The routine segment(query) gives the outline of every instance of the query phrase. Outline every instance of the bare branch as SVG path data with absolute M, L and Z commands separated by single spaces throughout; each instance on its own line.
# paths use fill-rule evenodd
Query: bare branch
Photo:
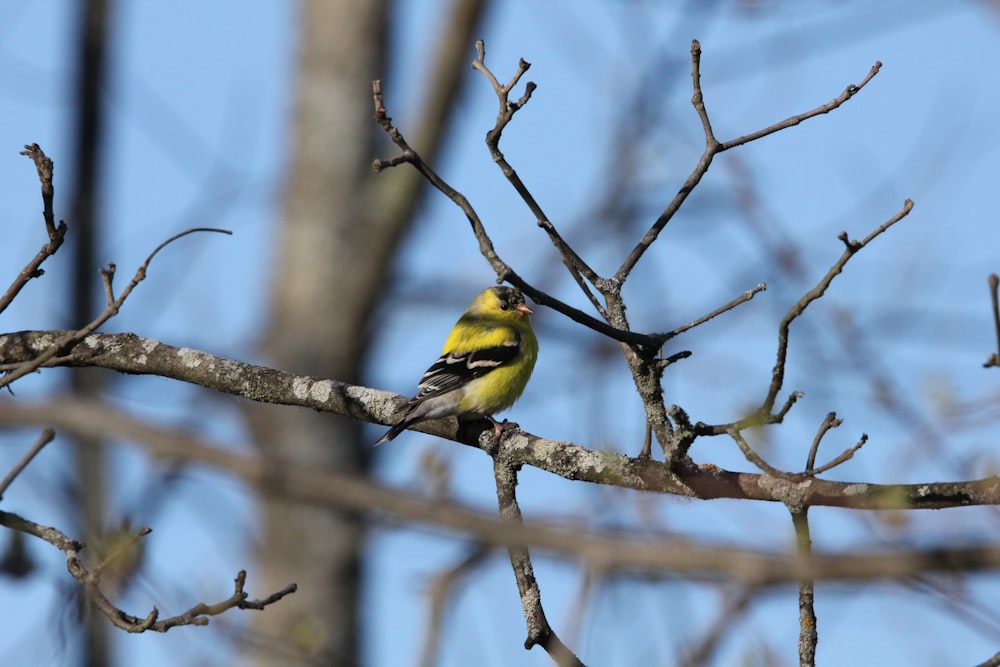
M 810 118 L 827 113 L 839 107 L 861 90 L 875 76 L 882 64 L 876 63 L 860 85 L 849 85 L 841 95 L 830 102 L 805 113 L 787 119 L 762 130 L 729 141 L 720 143 L 714 135 L 704 103 L 700 80 L 701 48 L 698 40 L 692 40 L 691 52 L 693 96 L 692 103 L 702 123 L 706 141 L 706 147 L 696 166 L 672 200 L 622 264 L 612 279 L 617 284 L 623 283 L 646 251 L 652 244 L 708 170 L 716 154 L 798 124 Z
M 693 92 L 691 101 L 702 123 L 704 133 L 707 145 L 714 147 L 718 145 L 712 129 L 711 124 L 704 101 L 701 83 L 700 67 L 702 51 L 699 40 L 693 39 L 691 45 L 691 61 L 692 65 L 691 69 L 692 85 Z
M 404 163 L 412 164 L 428 181 L 461 209 L 468 219 L 479 244 L 481 253 L 495 271 L 499 282 L 506 281 L 520 289 L 536 303 L 549 307 L 586 326 L 615 340 L 654 349 L 658 347 L 657 338 L 616 328 L 554 298 L 530 285 L 499 257 L 477 213 L 465 196 L 453 188 L 436 173 L 410 146 L 392 122 L 383 103 L 381 82 L 377 80 L 373 82 L 373 97 L 376 121 L 401 151 L 401 155 L 390 160 L 375 159 L 372 166 L 376 172 Z
M 356 385 L 301 376 L 242 363 L 190 349 L 174 347 L 128 334 L 94 334 L 60 363 L 67 366 L 95 366 L 132 374 L 153 374 L 195 384 L 255 401 L 300 406 L 385 425 L 405 397 Z M 505 449 L 518 462 L 567 478 L 626 488 L 702 498 L 731 498 L 771 501 L 784 501 L 761 475 L 695 468 L 679 470 L 680 480 L 660 462 L 536 437 L 519 431 L 504 439 Z M 1000 504 L 1000 484 L 992 477 L 972 481 L 930 482 L 908 485 L 885 485 L 804 478 L 799 480 L 806 504 L 864 509 L 932 509 L 976 505 Z M 48 426 L 86 436 L 135 438 L 163 456 L 188 461 L 201 460 L 177 445 L 177 432 L 161 433 L 96 401 L 58 399 L 42 402 L 0 402 L 0 423 L 22 426 Z M 451 418 L 423 423 L 416 430 L 477 447 L 480 434 L 493 426 L 486 420 L 458 423 Z M 45 349 L 57 332 L 24 332 L 0 336 L 0 361 L 33 357 L 35 348 Z M 241 464 L 214 452 L 202 462 L 228 469 Z M 246 469 L 252 483 L 267 486 L 272 475 L 253 467 Z
M 780 424 L 800 398 L 805 395 L 800 391 L 793 391 L 789 395 L 781 409 L 772 414 L 766 414 L 758 410 L 745 417 L 734 422 L 721 424 L 708 424 L 699 421 L 693 427 L 694 433 L 699 436 L 710 436 L 727 435 L 733 430 L 740 431 L 765 425 Z
M 27 466 L 41 450 L 41 449 L 55 438 L 55 431 L 50 428 L 46 428 L 32 446 L 4 478 L 0 483 L 0 500 L 2 500 L 6 491 L 16 478 Z
M 100 579 L 105 563 L 91 570 L 84 565 L 80 553 L 84 548 L 83 544 L 68 537 L 57 529 L 36 524 L 15 514 L 0 511 L 0 524 L 14 530 L 37 537 L 51 544 L 65 553 L 67 569 L 83 588 L 88 599 L 118 628 L 134 633 L 149 631 L 164 632 L 181 625 L 208 625 L 208 616 L 218 615 L 232 608 L 247 609 L 261 609 L 296 591 L 296 585 L 292 584 L 262 600 L 247 601 L 243 588 L 247 574 L 242 570 L 236 578 L 236 590 L 230 598 L 212 605 L 200 603 L 181 615 L 159 620 L 159 613 L 155 606 L 146 617 L 141 618 L 128 614 L 115 606 L 100 589 Z M 146 527 L 132 537 L 130 544 L 134 544 L 151 531 Z
M 835 412 L 829 412 L 826 416 L 820 426 L 809 450 L 805 471 L 808 474 L 813 472 L 820 442 L 829 430 L 839 427 L 842 424 L 842 420 L 837 418 Z
M 772 373 L 772 380 L 766 397 L 761 405 L 760 412 L 768 415 L 773 408 L 774 402 L 783 385 L 789 338 L 789 329 L 793 321 L 802 314 L 811 303 L 822 297 L 836 276 L 840 274 L 847 263 L 855 254 L 896 223 L 908 215 L 914 206 L 912 200 L 907 199 L 899 211 L 866 236 L 861 242 L 848 240 L 845 232 L 838 237 L 845 242 L 845 249 L 841 256 L 832 266 L 816 286 L 804 294 L 789 310 L 779 325 L 777 358 Z
M 43 215 L 48 241 L 21 271 L 7 290 L 0 298 L 0 314 L 6 309 L 30 280 L 42 276 L 44 272 L 40 267 L 47 258 L 55 254 L 63 243 L 67 229 L 65 222 L 61 221 L 56 226 L 53 208 L 54 189 L 53 184 L 53 163 L 37 144 L 24 145 L 25 150 L 19 153 L 33 159 L 41 185 L 41 191 L 43 202 Z
M 505 157 L 499 146 L 503 130 L 512 119 L 515 113 L 527 103 L 536 86 L 533 82 L 528 82 L 523 96 L 516 102 L 509 102 L 510 92 L 530 66 L 525 60 L 520 60 L 518 69 L 508 84 L 502 86 L 485 63 L 485 44 L 481 39 L 476 44 L 477 56 L 471 66 L 483 74 L 491 84 L 499 102 L 499 110 L 495 126 L 487 132 L 486 143 L 493 160 L 535 217 L 538 226 L 544 230 L 553 244 L 560 253 L 564 264 L 586 294 L 591 294 L 582 284 L 582 277 L 600 289 L 604 281 L 571 247 L 561 236 L 554 225 Z
M 737 444 L 741 451 L 747 459 L 752 464 L 762 471 L 770 475 L 778 477 L 785 477 L 789 475 L 775 468 L 768 463 L 758 454 L 749 445 L 738 430 L 732 429 L 729 434 Z
M 827 463 L 817 468 L 807 471 L 807 474 L 814 475 L 821 474 L 853 458 L 854 454 L 862 448 L 868 442 L 868 434 L 863 434 L 854 446 L 841 452 L 838 456 L 831 460 Z
M 766 290 L 766 286 L 763 282 L 759 284 L 728 303 L 706 314 L 687 324 L 677 328 L 665 334 L 667 340 L 696 327 L 740 305 L 753 299 L 757 294 Z
M 65 230 L 65 223 L 61 221 L 58 227 L 55 222 L 53 203 L 54 197 L 54 186 L 53 182 L 54 168 L 52 160 L 46 156 L 44 152 L 37 143 L 24 146 L 20 154 L 29 157 L 34 162 L 41 186 L 41 194 L 43 202 L 43 217 L 47 234 L 51 241 L 61 240 Z M 63 228 L 61 232 L 59 227 Z
M 840 107 L 866 86 L 878 73 L 883 65 L 877 61 L 872 67 L 867 75 L 860 84 L 849 84 L 838 97 L 823 105 L 801 114 L 786 119 L 766 128 L 720 144 L 720 152 L 764 137 L 782 130 L 795 126 L 811 118 L 828 113 Z
M 700 81 L 701 48 L 698 40 L 692 40 L 691 51 L 693 92 L 692 103 L 702 121 L 706 140 L 706 146 L 696 166 L 672 200 L 631 252 L 616 272 L 612 280 L 616 284 L 623 284 L 640 259 L 657 238 L 659 234 L 680 208 L 708 170 L 715 156 L 719 151 L 719 143 L 714 136 L 703 100 Z
M 814 604 L 814 583 L 812 579 L 804 578 L 799 581 L 799 620 L 800 624 L 799 645 L 799 651 L 800 667 L 815 667 L 815 658 L 818 641 L 817 622 Z M 812 544 L 808 516 L 808 507 L 790 507 L 791 515 L 796 536 L 797 552 L 800 560 L 807 562 L 812 558 Z
M 1000 299 L 998 299 L 998 287 L 1000 287 L 1000 276 L 994 273 L 989 276 L 988 281 L 989 285 L 995 331 L 997 339 L 997 352 L 990 355 L 984 367 L 1000 366 Z
M 7 386 L 18 379 L 39 369 L 58 354 L 64 354 L 118 313 L 122 305 L 138 284 L 145 279 L 149 264 L 159 251 L 171 243 L 189 234 L 200 232 L 214 232 L 232 235 L 232 231 L 216 228 L 192 228 L 177 234 L 158 245 L 139 267 L 131 281 L 117 298 L 114 298 L 112 284 L 116 268 L 114 264 L 109 264 L 106 269 L 100 269 L 100 273 L 105 290 L 107 301 L 106 309 L 94 320 L 79 330 L 65 332 L 45 350 L 32 360 L 25 362 L 14 368 L 6 375 L 0 379 L 0 388 Z
M 1000 651 L 990 658 L 974 667 L 1000 667 Z
M 526 650 L 536 645 L 542 646 L 560 667 L 581 667 L 582 663 L 558 637 L 547 621 L 541 601 L 541 595 L 534 573 L 529 552 L 526 546 L 510 544 L 507 548 L 518 588 L 526 622 L 528 635 L 524 643 Z M 500 517 L 507 524 L 519 529 L 523 527 L 522 515 L 516 498 L 517 472 L 515 467 L 501 452 L 494 456 L 494 468 Z

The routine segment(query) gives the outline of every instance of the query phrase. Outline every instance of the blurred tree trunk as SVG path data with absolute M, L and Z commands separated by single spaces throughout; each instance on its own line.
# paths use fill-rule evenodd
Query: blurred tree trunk
M 363 328 L 382 281 L 370 273 L 384 259 L 370 239 L 377 234 L 377 223 L 371 216 L 370 165 L 374 139 L 369 98 L 371 81 L 383 71 L 386 15 L 385 1 L 307 0 L 301 4 L 298 75 L 290 162 L 282 219 L 279 223 L 275 272 L 271 283 L 269 323 L 263 347 L 277 368 L 313 376 L 358 381 L 364 344 Z M 256 656 L 258 665 L 358 665 L 359 597 L 363 574 L 360 553 L 365 528 L 358 516 L 301 506 L 273 494 L 263 496 L 258 555 L 262 588 L 297 581 L 300 588 L 289 604 L 277 605 L 257 619 L 257 637 L 265 648 Z M 307 411 L 252 406 L 250 416 L 256 442 L 264 458 L 365 473 L 371 455 L 361 442 L 359 424 Z
M 67 292 L 72 295 L 69 327 L 82 327 L 96 317 L 100 310 L 95 294 L 100 285 L 97 257 L 101 236 L 99 199 L 102 173 L 104 115 L 102 102 L 107 72 L 107 57 L 113 8 L 111 0 L 88 0 L 79 6 L 77 19 L 76 102 L 72 131 L 74 147 L 68 223 L 72 266 Z M 77 474 L 71 494 L 79 525 L 76 534 L 91 547 L 88 557 L 93 558 L 102 551 L 107 521 L 107 475 L 104 443 L 98 438 L 77 438 L 73 449 Z M 89 667 L 104 667 L 114 662 L 110 634 L 114 631 L 102 614 L 91 611 L 81 600 L 83 615 L 79 664 Z M 95 398 L 103 393 L 108 382 L 108 375 L 93 368 L 84 373 L 73 373 L 70 377 L 70 391 L 79 396 Z
M 370 162 L 378 154 L 370 83 L 385 75 L 389 10 L 387 1 L 305 0 L 301 7 L 298 73 L 291 156 L 270 299 L 270 312 L 264 344 L 270 362 L 286 371 L 359 383 L 368 344 L 367 322 L 381 297 L 396 248 L 417 207 L 424 185 L 413 170 L 396 170 L 391 178 L 373 174 Z M 257 618 L 256 634 L 262 648 L 255 656 L 259 665 L 360 665 L 358 637 L 364 526 L 359 516 L 300 506 L 272 493 L 264 496 L 258 554 L 262 590 L 298 582 L 297 595 Z M 362 441 L 359 424 L 327 415 L 257 405 L 250 407 L 250 422 L 263 457 L 367 474 L 372 452 L 369 442 Z M 454 0 L 442 19 L 413 136 L 429 160 L 436 154 L 471 60 L 471 43 L 486 4 L 485 0 Z

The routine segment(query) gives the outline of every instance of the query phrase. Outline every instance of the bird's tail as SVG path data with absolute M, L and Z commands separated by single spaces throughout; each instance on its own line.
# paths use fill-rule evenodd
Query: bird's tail
M 373 446 L 377 446 L 384 443 L 392 440 L 409 426 L 410 422 L 404 419 L 390 428 L 381 438 L 375 442 Z

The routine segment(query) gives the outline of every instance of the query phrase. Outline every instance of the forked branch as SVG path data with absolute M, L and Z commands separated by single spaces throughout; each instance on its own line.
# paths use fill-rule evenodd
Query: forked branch
M 41 192 L 43 203 L 43 216 L 48 242 L 44 244 L 32 260 L 28 262 L 5 292 L 0 298 L 0 314 L 6 309 L 30 280 L 44 275 L 41 266 L 46 259 L 56 253 L 63 243 L 67 229 L 66 223 L 61 221 L 56 225 L 53 207 L 54 192 L 53 179 L 54 168 L 52 160 L 48 158 L 38 144 L 26 145 L 20 154 L 31 158 L 35 165 L 41 186 Z
M 58 355 L 64 354 L 119 312 L 121 307 L 137 285 L 145 279 L 149 265 L 155 256 L 169 244 L 187 235 L 198 232 L 209 232 L 232 234 L 229 230 L 214 228 L 192 228 L 179 233 L 164 241 L 153 250 L 139 267 L 129 284 L 124 288 L 118 297 L 114 297 L 113 282 L 117 266 L 110 262 L 107 267 L 99 269 L 106 296 L 106 307 L 100 315 L 81 329 L 66 332 L 54 341 L 46 350 L 30 361 L 22 363 L 0 379 L 0 388 L 6 387 L 18 379 L 37 370 Z
M 838 237 L 844 244 L 845 248 L 841 255 L 822 278 L 816 286 L 807 292 L 790 308 L 779 325 L 778 338 L 778 349 L 775 364 L 772 371 L 772 380 L 759 412 L 766 415 L 771 413 L 776 399 L 783 386 L 789 339 L 789 331 L 792 323 L 803 313 L 809 305 L 823 296 L 833 281 L 843 270 L 849 260 L 859 251 L 910 213 L 914 205 L 911 199 L 906 199 L 901 209 L 860 241 L 851 241 L 844 231 Z
M 263 599 L 249 600 L 244 588 L 246 577 L 245 571 L 240 571 L 235 580 L 235 591 L 229 598 L 214 604 L 199 603 L 180 615 L 160 620 L 158 609 L 154 607 L 147 616 L 142 618 L 129 614 L 115 606 L 100 589 L 101 567 L 90 569 L 83 563 L 81 555 L 84 545 L 54 528 L 40 525 L 11 513 L 0 511 L 0 525 L 41 539 L 51 544 L 65 553 L 67 570 L 83 588 L 89 601 L 117 627 L 134 634 L 148 631 L 166 632 L 172 628 L 184 625 L 208 625 L 209 618 L 234 608 L 259 610 L 296 591 L 297 586 L 293 583 Z M 134 537 L 135 541 L 149 533 L 149 529 L 142 529 Z

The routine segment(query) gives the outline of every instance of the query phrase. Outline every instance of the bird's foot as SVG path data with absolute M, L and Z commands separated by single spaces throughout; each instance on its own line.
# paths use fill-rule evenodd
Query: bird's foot
M 497 422 L 493 417 L 488 417 L 494 426 L 494 437 L 496 442 L 499 443 L 505 433 L 514 430 L 519 430 L 520 428 L 518 424 L 505 419 L 501 422 Z

